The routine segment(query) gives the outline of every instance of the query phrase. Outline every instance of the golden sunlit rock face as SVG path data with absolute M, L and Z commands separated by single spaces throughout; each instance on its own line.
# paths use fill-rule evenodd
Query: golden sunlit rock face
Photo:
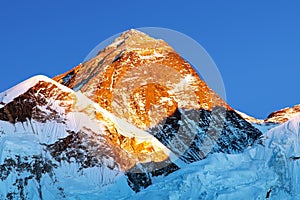
M 96 57 L 79 66 L 63 75 L 53 78 L 57 81 L 73 89 L 78 89 L 102 107 L 119 117 L 124 119 L 138 127 L 145 130 L 156 125 L 166 117 L 172 115 L 177 108 L 210 110 L 216 106 L 220 106 L 231 109 L 226 103 L 201 80 L 196 72 L 187 61 L 182 58 L 165 42 L 161 40 L 154 39 L 145 34 L 135 30 L 131 30 L 124 33 L 119 37 L 110 45 L 98 53 Z

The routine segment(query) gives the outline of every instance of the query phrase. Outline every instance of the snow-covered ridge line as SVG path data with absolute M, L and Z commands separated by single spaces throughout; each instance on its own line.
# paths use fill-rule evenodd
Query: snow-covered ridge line
M 36 75 L 38 76 L 33 76 L 33 77 L 26 80 L 7 90 L 1 93 L 0 94 L 0 103 L 5 104 L 9 103 L 10 102 L 15 98 L 24 93 L 32 87 L 36 85 L 38 82 L 42 81 L 50 83 L 56 86 L 60 89 L 64 91 L 69 93 L 73 93 L 74 91 L 67 87 L 63 85 L 62 85 L 48 77 L 43 75 Z
M 252 123 L 256 123 L 260 124 L 266 122 L 262 119 L 257 119 L 253 117 L 248 115 L 243 112 L 236 110 L 235 110 L 237 113 L 247 121 Z

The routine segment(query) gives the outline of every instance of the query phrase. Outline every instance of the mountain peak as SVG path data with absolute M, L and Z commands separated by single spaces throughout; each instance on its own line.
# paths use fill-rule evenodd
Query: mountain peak
M 118 37 L 113 41 L 114 42 L 102 50 L 98 53 L 98 56 L 105 55 L 113 50 L 114 52 L 119 51 L 130 51 L 139 50 L 152 49 L 170 51 L 174 52 L 173 51 L 175 50 L 171 47 L 164 41 L 160 39 L 156 39 L 151 37 L 145 33 L 142 32 L 134 29 L 130 29 L 130 30 L 124 32 Z
M 145 41 L 158 41 L 157 39 L 153 38 L 148 35 L 147 34 L 135 29 L 131 29 L 126 31 L 122 33 L 121 34 L 121 35 L 116 38 L 115 41 L 127 41 L 134 40 L 134 41 L 139 43 L 144 40 Z M 160 39 L 159 41 L 161 41 Z
M 122 33 L 119 37 L 129 38 L 130 37 L 137 37 L 135 36 L 142 37 L 149 37 L 148 35 L 138 30 L 134 29 L 130 29 Z

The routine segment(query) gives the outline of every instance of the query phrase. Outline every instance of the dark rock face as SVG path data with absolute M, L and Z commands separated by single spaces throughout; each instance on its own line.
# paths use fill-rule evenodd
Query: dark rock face
M 248 147 L 256 143 L 260 143 L 261 132 L 243 119 L 235 112 L 231 110 L 227 110 L 222 107 L 216 107 L 211 110 L 213 111 L 201 110 L 189 110 L 177 109 L 173 115 L 167 118 L 159 125 L 148 130 L 152 134 L 185 162 L 188 163 L 194 162 L 205 158 L 208 153 L 221 152 L 230 154 L 243 152 Z M 205 142 L 209 140 L 211 141 L 209 143 Z
M 159 163 L 155 162 L 143 163 L 137 165 L 131 169 L 127 172 L 126 171 L 126 175 L 128 178 L 128 183 L 131 188 L 136 192 L 138 192 L 146 188 L 152 184 L 152 177 L 159 176 L 163 175 L 166 176 L 171 173 L 180 169 L 177 165 L 166 159 L 165 163 Z

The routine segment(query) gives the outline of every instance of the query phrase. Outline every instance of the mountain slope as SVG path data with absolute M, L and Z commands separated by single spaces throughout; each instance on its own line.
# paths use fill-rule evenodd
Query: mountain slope
M 0 147 L 1 189 L 0 196 L 4 198 L 18 198 L 22 199 L 41 198 L 54 199 L 68 197 L 76 192 L 80 194 L 86 190 L 99 190 L 106 185 L 113 184 L 121 178 L 124 189 L 130 186 L 134 189 L 138 190 L 148 185 L 140 182 L 133 174 L 137 173 L 132 169 L 138 164 L 142 163 L 149 164 L 144 168 L 140 168 L 144 174 L 155 172 L 161 175 L 169 173 L 177 169 L 180 162 L 169 150 L 156 139 L 148 133 L 138 129 L 109 113 L 80 93 L 72 90 L 44 76 L 36 76 L 1 94 L 3 105 L 0 109 Z M 78 191 L 74 191 L 67 183 L 71 180 Z M 129 137 L 129 131 L 133 131 L 139 137 L 135 138 Z M 161 172 L 156 172 L 157 168 L 165 170 Z M 128 126 L 130 130 L 120 129 Z M 120 128 L 119 123 L 126 125 Z M 160 164 L 155 168 L 155 163 Z

